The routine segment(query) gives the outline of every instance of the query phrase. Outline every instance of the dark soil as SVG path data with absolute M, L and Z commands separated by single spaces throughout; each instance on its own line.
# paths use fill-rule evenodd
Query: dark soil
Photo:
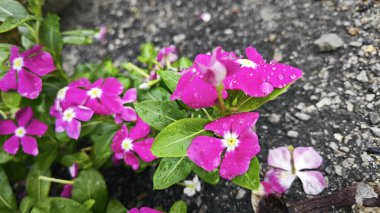
M 227 50 L 243 54 L 245 46 L 253 45 L 269 60 L 273 58 L 304 70 L 304 77 L 291 87 L 288 92 L 278 99 L 267 104 L 260 109 L 261 117 L 256 126 L 262 149 L 259 158 L 264 164 L 269 148 L 288 145 L 299 146 L 314 146 L 321 154 L 325 160 L 320 169 L 325 176 L 328 184 L 324 194 L 341 189 L 358 181 L 374 181 L 379 178 L 379 160 L 377 156 L 365 153 L 368 147 L 380 147 L 380 133 L 379 124 L 373 116 L 379 115 L 380 110 L 380 5 L 375 1 L 325 0 L 299 0 L 277 1 L 243 0 L 194 1 L 180 0 L 141 1 L 135 0 L 82 0 L 74 2 L 61 13 L 63 29 L 84 28 L 93 28 L 104 23 L 110 30 L 106 42 L 82 47 L 69 47 L 65 49 L 65 61 L 67 70 L 79 63 L 98 62 L 104 57 L 110 57 L 118 63 L 134 59 L 138 54 L 139 44 L 150 41 L 159 46 L 175 44 L 183 55 L 193 58 L 196 54 L 211 51 L 216 45 L 221 45 Z M 223 180 L 215 187 L 203 183 L 201 192 L 190 198 L 182 194 L 183 187 L 176 186 L 160 191 L 152 191 L 152 167 L 139 175 L 121 165 L 103 170 L 111 196 L 120 200 L 129 208 L 136 206 L 162 206 L 166 211 L 177 200 L 184 199 L 190 207 L 191 212 L 252 212 L 250 192 Z M 331 52 L 320 52 L 313 42 L 322 35 L 335 32 L 345 43 L 342 47 Z M 296 181 L 293 187 L 285 197 L 286 202 L 305 198 L 300 181 Z M 213 18 L 207 23 L 202 22 L 198 16 L 203 12 L 209 12 Z M 356 35 L 349 35 L 348 30 L 351 26 L 360 29 Z M 267 167 L 263 164 L 263 171 Z

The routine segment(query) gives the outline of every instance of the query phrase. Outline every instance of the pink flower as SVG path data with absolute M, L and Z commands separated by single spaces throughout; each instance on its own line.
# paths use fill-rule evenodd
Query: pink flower
M 162 212 L 148 207 L 141 207 L 140 209 L 137 208 L 133 208 L 126 212 L 129 213 L 160 213 Z
M 63 110 L 59 115 L 56 120 L 55 125 L 55 131 L 57 132 L 61 132 L 66 131 L 69 137 L 77 140 L 79 138 L 81 129 L 81 122 L 79 121 L 89 121 L 92 117 L 94 113 L 93 110 L 87 107 L 83 106 L 72 106 L 74 107 L 69 107 Z
M 177 50 L 175 46 L 174 45 L 170 45 L 172 46 L 165 47 L 159 50 L 157 57 L 157 61 L 161 64 L 164 65 L 168 63 L 172 63 L 177 60 L 178 56 L 177 54 Z
M 325 186 L 325 181 L 323 175 L 318 171 L 303 171 L 306 170 L 315 169 L 320 167 L 323 161 L 322 157 L 311 147 L 298 147 L 293 150 L 293 148 L 285 147 L 281 147 L 269 150 L 268 159 L 268 165 L 276 168 L 274 168 L 269 170 L 266 174 L 265 181 L 271 185 L 272 191 L 279 194 L 286 193 L 297 176 L 301 179 L 305 193 L 309 194 L 314 195 L 318 194 L 322 192 Z
M 54 62 L 51 55 L 47 52 L 42 51 L 42 46 L 37 45 L 32 48 L 20 54 L 18 47 L 14 46 L 11 47 L 10 62 L 11 66 L 9 70 L 3 77 L 0 81 L 0 90 L 4 92 L 11 90 L 17 90 L 20 95 L 30 99 L 34 99 L 38 97 L 40 92 L 42 89 L 42 82 L 40 78 L 53 71 L 56 69 Z
M 61 197 L 70 198 L 71 198 L 72 194 L 73 186 L 72 184 L 65 184 L 63 188 L 63 190 L 60 195 Z M 74 179 L 78 176 L 78 172 L 79 168 L 77 163 L 74 163 L 73 165 L 69 167 L 69 171 L 72 178 L 73 179 Z
M 33 118 L 33 113 L 31 107 L 26 107 L 19 110 L 16 114 L 17 125 L 11 120 L 0 120 L 0 135 L 7 135 L 12 134 L 13 136 L 6 140 L 3 146 L 3 149 L 10 154 L 15 155 L 18 151 L 21 142 L 24 153 L 29 154 L 35 156 L 39 153 L 38 147 L 36 139 L 31 136 L 36 136 L 41 137 L 45 133 L 49 126 L 38 120 Z
M 298 69 L 285 64 L 277 63 L 273 61 L 268 64 L 263 59 L 261 55 L 252 47 L 246 48 L 246 52 L 248 59 L 239 59 L 235 60 L 241 65 L 241 71 L 236 73 L 232 78 L 226 79 L 225 85 L 226 89 L 239 90 L 244 91 L 247 95 L 255 97 L 263 97 L 268 95 L 276 88 L 282 88 L 292 83 L 298 79 L 302 77 L 302 71 Z
M 135 126 L 131 128 L 129 133 L 125 123 L 121 128 L 116 134 L 113 139 L 113 142 L 111 147 L 114 153 L 114 157 L 115 161 L 123 159 L 126 164 L 131 166 L 136 171 L 139 167 L 139 159 L 136 157 L 135 152 L 144 162 L 149 162 L 153 161 L 156 157 L 152 154 L 151 149 L 152 144 L 154 139 L 150 137 L 151 138 L 145 138 L 150 132 L 150 128 L 142 119 L 138 118 Z
M 105 41 L 107 32 L 107 27 L 102 25 L 102 26 L 99 27 L 99 32 L 94 35 L 94 38 L 99 41 Z
M 87 93 L 88 99 L 84 105 L 92 109 L 95 113 L 100 114 L 113 114 L 121 112 L 123 108 L 123 104 L 120 95 L 124 91 L 122 84 L 115 78 L 108 78 L 104 79 L 100 78 L 91 85 L 87 87 Z
M 123 108 L 121 112 L 115 114 L 115 121 L 117 124 L 121 124 L 124 121 L 136 121 L 137 119 L 137 114 L 135 110 L 132 107 L 128 106 L 123 106 Z M 136 88 L 133 88 L 126 91 L 122 99 L 122 103 L 124 104 L 131 103 L 135 102 L 137 99 L 137 92 Z
M 258 119 L 259 115 L 257 112 L 246 112 L 232 115 L 218 119 L 206 125 L 204 129 L 207 130 L 212 131 L 221 138 L 217 138 L 208 136 L 197 136 L 192 142 L 188 149 L 187 153 L 190 159 L 197 165 L 208 171 L 212 171 L 220 166 L 220 176 L 221 176 L 227 179 L 231 179 L 242 174 L 246 173 L 249 167 L 251 159 L 261 150 L 258 142 L 258 138 L 252 127 Z M 224 157 L 222 162 L 221 157 L 225 151 Z

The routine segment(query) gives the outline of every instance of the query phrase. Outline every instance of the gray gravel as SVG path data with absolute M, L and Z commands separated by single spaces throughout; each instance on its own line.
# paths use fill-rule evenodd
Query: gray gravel
M 380 146 L 379 114 L 380 110 L 380 4 L 375 1 L 331 0 L 317 1 L 292 0 L 284 1 L 236 0 L 203 1 L 199 0 L 192 1 L 180 0 L 172 1 L 166 0 L 161 1 L 83 0 L 75 2 L 62 13 L 63 29 L 90 27 L 104 24 L 110 28 L 107 43 L 100 43 L 85 47 L 69 47 L 65 49 L 66 68 L 70 68 L 79 63 L 88 62 L 97 62 L 107 55 L 119 63 L 135 58 L 141 42 L 150 41 L 159 46 L 175 44 L 183 55 L 194 57 L 197 53 L 210 51 L 217 45 L 221 45 L 227 50 L 242 53 L 247 45 L 254 45 L 268 60 L 273 58 L 300 68 L 304 71 L 304 77 L 300 80 L 282 97 L 265 105 L 261 110 L 261 118 L 257 125 L 257 129 L 262 147 L 260 158 L 264 162 L 269 148 L 288 145 L 301 146 L 314 146 L 321 154 L 325 160 L 321 169 L 325 176 L 328 184 L 325 194 L 335 191 L 359 181 L 369 182 L 379 178 L 379 157 L 365 153 L 368 146 Z M 149 189 L 151 185 L 132 180 L 127 181 L 121 176 L 117 186 L 109 181 L 119 174 L 132 175 L 119 168 L 107 170 L 106 178 L 111 188 L 111 195 L 119 199 L 129 207 L 143 204 L 153 206 L 163 205 L 166 210 L 176 199 L 185 199 L 192 212 L 251 212 L 250 193 L 228 182 L 223 181 L 215 187 L 205 185 L 201 193 L 191 198 L 185 198 L 179 185 L 161 192 L 153 192 Z M 334 34 L 343 41 L 338 48 L 334 48 L 327 52 L 322 52 L 314 42 L 325 34 Z M 289 194 L 285 196 L 285 200 L 290 201 L 305 198 L 300 181 L 296 181 Z M 210 12 L 211 20 L 205 24 L 199 17 L 202 12 Z M 137 199 L 140 194 L 145 193 L 145 197 Z M 145 177 L 148 182 L 151 177 Z M 267 169 L 264 163 L 263 170 Z

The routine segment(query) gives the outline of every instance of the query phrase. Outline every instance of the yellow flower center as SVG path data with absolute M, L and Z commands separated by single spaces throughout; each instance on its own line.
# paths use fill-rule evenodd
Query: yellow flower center
M 22 137 L 26 134 L 26 131 L 24 127 L 19 127 L 15 130 L 15 134 L 16 136 L 21 138 Z
M 223 144 L 227 149 L 227 152 L 235 150 L 235 149 L 239 144 L 240 140 L 239 142 L 238 135 L 234 132 L 225 132 L 225 133 L 222 140 Z
M 20 57 L 16 58 L 13 62 L 13 67 L 15 70 L 20 71 L 24 64 L 23 59 L 22 57 Z
M 252 61 L 248 59 L 238 59 L 237 61 L 241 66 L 242 67 L 246 67 L 255 69 L 257 66 L 257 64 Z
M 102 94 L 102 90 L 99 88 L 93 88 L 87 92 L 87 95 L 91 97 L 89 98 L 100 98 Z
M 128 151 L 129 151 L 133 149 L 133 145 L 132 141 L 133 142 L 131 139 L 127 138 L 126 138 L 122 141 L 122 145 L 121 145 L 123 150 L 127 152 Z
M 63 114 L 63 120 L 69 122 L 70 122 L 74 119 L 76 115 L 73 109 L 71 108 L 69 108 L 65 110 Z

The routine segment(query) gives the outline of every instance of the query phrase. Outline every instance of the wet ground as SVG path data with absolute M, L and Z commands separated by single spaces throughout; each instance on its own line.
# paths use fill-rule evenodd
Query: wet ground
M 219 44 L 229 51 L 235 51 L 242 54 L 246 46 L 253 45 L 269 60 L 273 58 L 304 70 L 304 77 L 291 87 L 287 93 L 280 98 L 267 104 L 260 109 L 261 119 L 256 125 L 262 148 L 260 158 L 264 163 L 269 148 L 288 145 L 299 146 L 314 146 L 321 154 L 325 160 L 321 169 L 328 183 L 325 194 L 340 189 L 358 181 L 370 182 L 379 178 L 379 158 L 366 152 L 368 147 L 380 147 L 380 1 L 320 0 L 299 0 L 277 1 L 245 0 L 192 1 L 182 0 L 143 1 L 131 0 L 77 0 L 61 13 L 63 29 L 84 28 L 92 28 L 102 24 L 110 27 L 107 42 L 81 47 L 69 47 L 65 49 L 65 57 L 66 68 L 70 69 L 78 63 L 91 62 L 98 62 L 105 56 L 111 57 L 118 63 L 134 59 L 137 55 L 139 46 L 143 42 L 150 41 L 159 46 L 175 44 L 183 55 L 193 58 L 197 53 L 208 52 Z M 111 195 L 130 207 L 137 206 L 162 206 L 167 210 L 175 200 L 184 199 L 190 206 L 191 212 L 251 212 L 250 192 L 223 180 L 215 187 L 206 184 L 202 184 L 202 191 L 191 198 L 184 196 L 182 186 L 175 186 L 163 191 L 152 191 L 152 169 L 145 171 L 141 176 L 122 166 L 103 170 Z M 302 191 L 301 183 L 296 181 L 289 194 L 285 197 L 286 201 L 303 199 L 307 196 Z M 338 35 L 327 38 L 327 52 L 321 50 L 314 42 L 321 36 L 330 33 Z M 211 20 L 205 24 L 198 16 L 203 12 L 211 13 Z

